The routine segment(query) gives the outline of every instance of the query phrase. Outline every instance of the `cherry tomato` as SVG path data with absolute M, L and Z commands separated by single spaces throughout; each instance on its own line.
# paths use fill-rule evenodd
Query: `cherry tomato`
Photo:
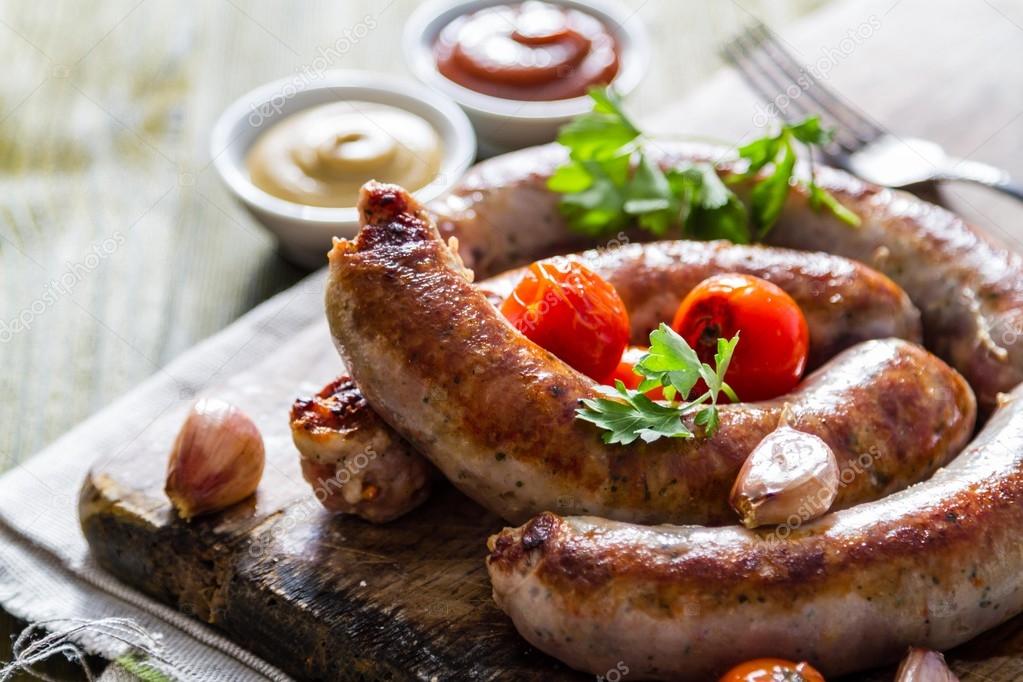
M 514 326 L 531 340 L 553 353 L 572 367 L 598 381 L 605 379 L 618 364 L 629 337 L 629 318 L 623 302 L 613 286 L 580 263 L 562 258 L 536 262 L 530 265 L 523 278 L 502 305 L 501 311 Z
M 722 677 L 719 682 L 825 682 L 823 676 L 806 662 L 796 663 L 782 659 L 770 658 L 762 658 L 743 663 L 733 668 Z
M 619 363 L 610 376 L 600 383 L 611 386 L 615 385 L 616 380 L 621 380 L 627 388 L 636 389 L 642 381 L 642 377 L 634 372 L 633 367 L 648 351 L 648 347 L 630 346 L 625 350 Z M 658 387 L 646 392 L 647 397 L 653 400 L 664 400 L 663 389 Z
M 757 277 L 740 274 L 722 274 L 708 278 L 696 286 L 683 300 L 676 312 L 672 326 L 696 351 L 702 360 L 712 365 L 718 337 L 729 339 L 738 331 L 741 337 L 726 374 L 726 380 L 742 401 L 754 401 L 772 398 L 790 391 L 797 385 L 805 368 L 809 344 L 807 324 L 798 304 L 778 286 Z

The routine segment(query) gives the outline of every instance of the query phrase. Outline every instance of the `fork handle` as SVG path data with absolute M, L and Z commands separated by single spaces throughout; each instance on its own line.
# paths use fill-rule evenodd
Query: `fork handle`
M 1007 171 L 985 163 L 970 160 L 949 158 L 945 170 L 940 174 L 939 179 L 954 181 L 967 181 L 983 185 L 1002 192 L 1023 201 L 1023 186 L 1013 181 Z

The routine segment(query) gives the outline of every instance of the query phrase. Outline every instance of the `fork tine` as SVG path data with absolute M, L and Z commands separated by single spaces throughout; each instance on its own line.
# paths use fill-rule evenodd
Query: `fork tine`
M 804 116 L 808 114 L 804 105 L 796 98 L 786 96 L 787 103 L 783 110 L 778 101 L 781 95 L 786 95 L 786 83 L 777 76 L 770 67 L 770 63 L 764 65 L 759 58 L 760 52 L 755 38 L 746 30 L 735 39 L 734 45 L 745 59 L 745 67 L 740 63 L 740 69 L 745 68 L 744 75 L 752 80 L 754 72 L 769 85 L 765 98 L 781 112 L 786 121 L 792 123 L 797 121 L 786 112 L 790 106 L 795 109 L 797 114 Z
M 782 76 L 777 75 L 778 65 L 765 50 L 761 41 L 751 33 L 746 37 L 750 41 L 749 54 L 749 61 L 767 75 L 774 85 L 777 98 L 784 94 L 787 100 L 804 118 L 811 115 L 820 117 L 822 125 L 834 131 L 833 148 L 828 153 L 833 153 L 837 150 L 850 155 L 863 146 L 861 138 L 843 122 L 835 117 L 834 113 L 811 97 L 805 98 L 801 96 L 807 90 L 797 81 L 790 78 L 784 71 Z M 786 84 L 790 87 L 796 86 L 798 92 L 794 95 L 789 94 Z M 775 105 L 779 104 L 775 99 Z
M 777 36 L 763 22 L 756 22 L 751 28 L 760 48 L 771 61 L 785 74 L 788 79 L 798 84 L 801 77 L 810 85 L 803 89 L 809 97 L 854 134 L 862 144 L 867 144 L 885 133 L 884 129 L 832 90 L 828 88 L 794 57 Z
M 767 84 L 760 80 L 765 76 L 760 68 L 749 63 L 749 55 L 743 46 L 742 50 L 737 46 L 741 43 L 737 39 L 722 48 L 725 57 L 735 67 L 746 84 L 765 101 L 770 102 L 777 96 L 778 91 L 774 83 Z M 780 114 L 788 123 L 793 120 L 786 108 L 777 107 Z
M 723 48 L 726 59 L 736 66 L 744 81 L 768 103 L 773 103 L 783 119 L 792 124 L 797 121 L 789 112 L 790 107 L 803 117 L 822 112 L 811 111 L 798 97 L 786 97 L 787 103 L 784 108 L 777 101 L 780 95 L 785 94 L 785 84 L 776 76 L 769 64 L 762 63 L 756 56 L 763 50 L 756 49 L 753 37 L 744 32 Z M 838 129 L 833 143 L 844 153 L 851 153 L 861 146 L 860 140 L 845 131 L 844 126 L 838 125 L 836 120 L 824 113 L 822 117 L 824 125 Z

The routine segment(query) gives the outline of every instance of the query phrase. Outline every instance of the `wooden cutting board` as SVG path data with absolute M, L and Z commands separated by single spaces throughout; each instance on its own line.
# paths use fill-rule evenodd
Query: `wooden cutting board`
M 223 630 L 231 639 L 299 678 L 346 680 L 445 679 L 587 680 L 524 642 L 493 602 L 484 563 L 486 538 L 504 524 L 444 483 L 424 506 L 396 522 L 380 526 L 324 513 L 301 476 L 288 425 L 288 411 L 294 397 L 310 393 L 342 370 L 324 322 L 302 331 L 267 360 L 206 393 L 237 403 L 257 422 L 267 444 L 267 468 L 256 498 L 218 516 L 187 523 L 178 520 L 162 490 L 169 447 L 184 416 L 183 409 L 164 414 L 148 428 L 129 456 L 98 463 L 83 485 L 80 508 L 81 524 L 96 559 L 104 568 L 135 588 Z M 963 680 L 1015 680 L 1023 677 L 1023 616 L 950 655 Z M 859 680 L 890 680 L 890 670 L 853 678 Z
M 80 509 L 81 524 L 97 562 L 125 582 L 162 601 L 221 628 L 238 643 L 298 677 L 337 679 L 586 679 L 526 645 L 492 601 L 484 562 L 486 537 L 503 526 L 501 521 L 443 483 L 422 508 L 395 522 L 378 527 L 358 519 L 335 517 L 323 511 L 301 475 L 288 424 L 288 410 L 295 397 L 313 392 L 341 371 L 342 365 L 330 342 L 325 322 L 300 332 L 271 358 L 207 392 L 237 404 L 254 419 L 265 437 L 267 468 L 255 499 L 216 517 L 187 524 L 177 518 L 162 491 L 169 448 L 185 414 L 182 409 L 166 413 L 151 425 L 129 455 L 98 463 L 83 485 Z
M 167 413 L 149 428 L 128 457 L 97 465 L 82 488 L 82 525 L 97 560 L 126 583 L 220 628 L 235 641 L 298 677 L 342 679 L 586 679 L 524 643 L 492 601 L 484 564 L 486 538 L 503 524 L 444 484 L 419 511 L 382 527 L 324 513 L 301 478 L 287 423 L 288 408 L 295 396 L 312 392 L 342 370 L 323 324 L 300 332 L 273 357 L 210 392 L 239 404 L 256 419 L 267 440 L 268 468 L 256 499 L 219 517 L 185 524 L 175 518 L 162 491 L 167 452 L 184 413 Z M 995 162 L 1023 175 L 1023 88 L 1023 3 L 1002 1 L 964 3 L 951 1 L 878 0 L 843 4 L 812 19 L 788 37 L 807 62 L 830 54 L 834 63 L 827 80 L 884 123 L 939 140 L 955 152 Z M 653 121 L 657 130 L 739 136 L 750 131 L 755 102 L 734 76 L 724 75 Z M 998 682 L 1023 679 L 1023 618 L 1017 618 L 948 655 L 962 680 Z M 983 191 L 958 186 L 945 190 L 943 198 L 1015 248 L 1023 234 L 1020 208 Z M 878 26 L 868 38 L 849 44 L 842 39 L 868 22 Z M 852 679 L 891 680 L 890 669 Z

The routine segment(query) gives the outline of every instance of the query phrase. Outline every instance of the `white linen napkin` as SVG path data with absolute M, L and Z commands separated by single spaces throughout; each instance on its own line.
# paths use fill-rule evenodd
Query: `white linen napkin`
M 126 587 L 93 563 L 77 520 L 77 494 L 89 468 L 96 459 L 126 450 L 155 418 L 210 386 L 215 386 L 272 354 L 296 331 L 323 322 L 323 269 L 262 304 L 219 333 L 191 349 L 128 394 L 73 429 L 42 451 L 0 478 L 0 603 L 9 613 L 28 622 L 55 621 L 45 626 L 52 631 L 61 631 L 80 621 L 97 621 L 114 616 L 129 618 L 154 637 L 162 657 L 149 657 L 150 665 L 174 679 L 215 680 L 289 679 L 283 672 L 243 649 L 212 628 Z M 132 646 L 110 635 L 109 628 L 79 630 L 69 638 L 87 652 L 115 660 L 132 650 Z

